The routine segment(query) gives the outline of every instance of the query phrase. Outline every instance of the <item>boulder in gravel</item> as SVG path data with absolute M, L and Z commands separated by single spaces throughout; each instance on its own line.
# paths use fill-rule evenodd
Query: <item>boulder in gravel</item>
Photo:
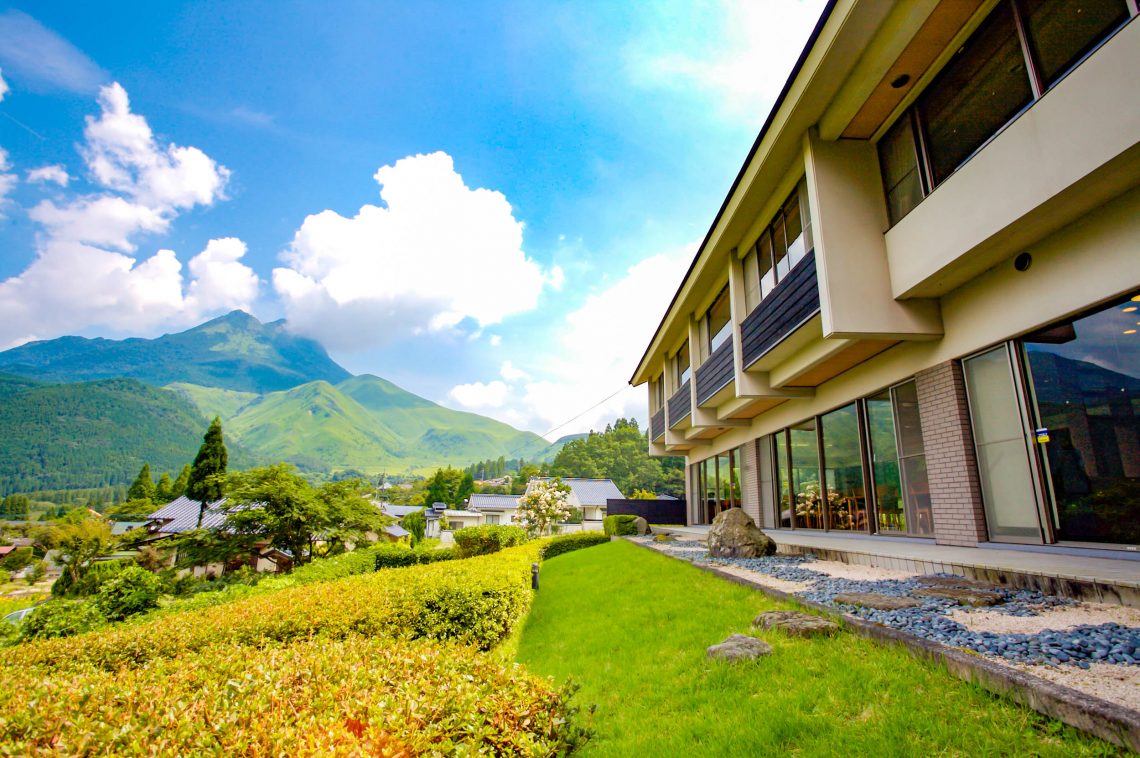
M 977 607 L 993 606 L 1003 602 L 1000 594 L 990 591 L 975 589 L 947 587 L 929 587 L 927 588 L 920 588 L 913 591 L 914 596 L 931 597 L 954 600 L 961 605 L 966 605 Z
M 651 533 L 650 528 L 646 519 L 642 517 L 637 517 L 633 523 L 637 535 L 642 536 Z
M 987 582 L 967 578 L 959 576 L 940 576 L 929 575 L 917 577 L 917 582 L 927 587 L 940 587 L 963 588 L 986 590 L 991 591 L 997 589 L 997 585 Z
M 764 629 L 780 629 L 791 635 L 803 637 L 832 635 L 838 633 L 840 626 L 835 622 L 826 618 L 797 611 L 771 611 L 759 614 L 753 621 L 753 625 Z
M 920 602 L 912 598 L 874 593 L 853 592 L 836 594 L 833 599 L 837 603 L 860 606 L 880 610 L 895 610 L 921 606 Z
M 715 518 L 708 532 L 708 550 L 712 557 L 751 558 L 772 555 L 776 550 L 776 543 L 761 531 L 747 514 L 739 506 L 724 511 Z
M 740 634 L 733 634 L 723 642 L 707 648 L 707 658 L 717 658 L 733 662 L 745 660 L 750 660 L 772 653 L 772 647 L 758 638 Z

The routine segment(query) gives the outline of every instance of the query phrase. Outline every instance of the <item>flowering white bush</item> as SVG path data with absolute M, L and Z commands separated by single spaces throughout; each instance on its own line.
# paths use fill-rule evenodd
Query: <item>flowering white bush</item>
M 525 528 L 530 536 L 535 537 L 551 533 L 553 526 L 571 517 L 573 509 L 568 504 L 570 489 L 559 477 L 551 480 L 537 483 L 520 499 L 517 514 L 517 523 Z

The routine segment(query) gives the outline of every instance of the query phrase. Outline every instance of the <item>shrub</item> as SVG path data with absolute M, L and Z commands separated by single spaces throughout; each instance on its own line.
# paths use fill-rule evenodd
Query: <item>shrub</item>
M 163 593 L 164 583 L 160 577 L 138 566 L 129 566 L 119 572 L 117 576 L 104 583 L 95 598 L 95 605 L 109 621 L 119 621 L 129 616 L 144 612 L 158 606 L 158 602 Z
M 621 536 L 636 535 L 636 530 L 634 523 L 638 517 L 630 514 L 618 514 L 607 516 L 603 521 L 603 525 L 604 533 L 608 536 Z
M 34 562 L 35 558 L 32 547 L 25 546 L 17 548 L 0 560 L 0 567 L 10 571 L 18 571 Z
M 84 633 L 95 629 L 104 623 L 104 618 L 96 606 L 89 601 L 75 601 L 56 599 L 39 606 L 22 621 L 20 628 L 20 640 L 28 640 L 67 637 Z
M 523 543 L 528 539 L 525 530 L 518 526 L 502 525 L 484 525 L 471 527 L 455 531 L 454 536 L 460 558 L 464 558 L 494 553 L 508 547 L 513 547 Z
M 602 532 L 592 531 L 584 531 L 555 537 L 547 543 L 542 554 L 543 560 L 548 560 L 558 555 L 580 549 L 608 542 L 611 538 Z
M 417 548 L 413 549 L 397 544 L 388 544 L 376 552 L 374 563 L 375 569 L 398 568 L 453 560 L 460 557 L 456 548 L 426 549 Z
M 5 686 L 0 693 L 0 753 L 7 755 L 58 754 L 154 755 L 564 755 L 586 739 L 570 700 L 573 691 L 462 646 L 354 637 L 339 641 L 320 638 L 258 649 L 229 644 L 213 645 L 199 652 L 130 669 L 103 671 L 88 667 L 53 672 L 15 667 L 5 673 Z
M 137 623 L 119 625 L 78 639 L 45 640 L 0 652 L 0 665 L 95 665 L 110 669 L 198 650 L 212 643 L 268 644 L 321 634 L 337 639 L 354 635 L 446 639 L 489 649 L 510 634 L 530 606 L 530 565 L 537 560 L 543 544 L 530 543 L 489 556 L 366 574 L 244 597 L 222 605 L 171 614 Z
M 9 572 L 3 569 L 0 569 L 0 585 L 6 584 L 11 581 L 11 576 Z
M 108 582 L 116 576 L 131 563 L 119 560 L 113 561 L 98 561 L 85 568 L 79 579 L 73 582 L 70 572 L 65 571 L 52 585 L 52 595 L 58 597 L 85 597 L 96 595 L 104 583 Z

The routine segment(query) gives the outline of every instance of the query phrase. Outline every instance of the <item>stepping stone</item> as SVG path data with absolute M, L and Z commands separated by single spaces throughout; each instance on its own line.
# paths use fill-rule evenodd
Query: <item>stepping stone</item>
M 916 579 L 921 584 L 928 587 L 939 587 L 966 588 L 991 591 L 997 589 L 997 586 L 991 583 L 957 576 L 948 577 L 946 576 L 921 576 Z
M 921 606 L 921 602 L 910 598 L 872 593 L 855 592 L 851 593 L 842 593 L 835 596 L 833 600 L 837 603 L 860 606 L 880 610 L 896 610 Z
M 796 611 L 772 611 L 759 614 L 753 621 L 753 626 L 765 629 L 780 629 L 794 636 L 806 637 L 820 635 L 832 635 L 838 633 L 840 625 L 829 619 Z
M 931 597 L 948 599 L 957 601 L 961 605 L 967 605 L 975 607 L 993 606 L 1002 602 L 1002 597 L 998 593 L 984 590 L 946 587 L 933 587 L 913 590 L 914 595 L 922 597 Z
M 770 645 L 754 637 L 740 634 L 733 634 L 722 643 L 707 648 L 707 657 L 723 659 L 731 662 L 747 660 L 751 660 L 771 653 L 772 649 Z

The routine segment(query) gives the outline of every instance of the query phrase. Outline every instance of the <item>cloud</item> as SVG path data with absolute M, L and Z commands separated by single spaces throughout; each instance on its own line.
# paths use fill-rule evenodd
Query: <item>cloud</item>
M 375 172 L 383 205 L 364 205 L 352 219 L 327 210 L 307 217 L 282 256 L 285 265 L 273 270 L 273 286 L 282 301 L 292 330 L 319 339 L 331 348 L 358 349 L 404 335 L 450 330 L 470 321 L 476 330 L 535 307 L 547 275 L 522 249 L 523 224 L 515 219 L 507 199 L 498 191 L 467 187 L 446 152 L 404 158 Z
M 501 345 L 502 339 L 500 335 L 495 334 L 490 336 L 489 340 L 489 344 L 494 347 L 497 347 Z
M 2 102 L 9 91 L 9 86 L 3 76 L 2 69 L 0 69 L 0 102 Z
M 67 187 L 71 179 L 69 175 L 62 165 L 48 165 L 27 171 L 27 183 L 53 183 L 63 187 Z
M 449 397 L 462 406 L 473 409 L 486 409 L 503 407 L 511 391 L 510 387 L 500 380 L 494 380 L 486 384 L 479 382 L 457 385 L 450 390 Z
M 229 113 L 231 119 L 249 126 L 263 128 L 272 126 L 274 123 L 274 116 L 245 106 L 238 106 L 231 109 Z
M 608 286 L 589 295 L 578 308 L 567 314 L 546 352 L 527 356 L 525 370 L 505 360 L 499 374 L 509 385 L 497 380 L 454 387 L 448 398 L 469 408 L 480 409 L 513 426 L 545 432 L 552 429 L 551 438 L 601 428 L 619 416 L 646 418 L 647 395 L 644 388 L 628 388 L 627 381 L 664 312 L 660 293 L 675 291 L 696 249 L 696 242 L 675 250 L 650 256 L 632 266 Z M 501 392 L 502 402 L 487 402 L 489 397 L 497 401 Z
M 14 190 L 18 183 L 18 178 L 16 174 L 12 173 L 8 173 L 12 167 L 6 150 L 0 147 L 0 218 L 3 218 L 3 210 L 8 201 L 7 196 Z
M 28 15 L 16 10 L 9 10 L 0 14 L 0 62 L 12 77 L 25 87 L 34 91 L 61 90 L 85 94 L 95 92 L 109 77 L 103 70 L 72 44 Z
M 214 239 L 189 262 L 188 280 L 174 250 L 161 249 L 148 257 L 134 256 L 140 235 L 165 233 L 181 212 L 197 205 L 209 205 L 222 197 L 229 172 L 195 147 L 159 146 L 144 117 L 131 113 L 126 92 L 116 83 L 103 88 L 99 95 L 100 116 L 87 118 L 84 142 L 79 148 L 96 191 L 39 202 L 27 214 L 38 225 L 35 260 L 20 274 L 0 282 L 0 346 L 9 347 L 35 338 L 48 338 L 91 329 L 138 333 L 164 326 L 186 326 L 216 312 L 238 308 L 249 309 L 257 295 L 258 279 L 252 270 L 240 262 L 247 249 L 239 239 Z M 58 182 L 68 176 L 60 166 L 50 166 L 28 172 L 39 180 Z
M 703 22 L 712 24 L 711 37 L 718 40 L 717 45 L 708 45 L 705 35 L 689 34 L 685 24 L 676 23 L 680 36 L 666 35 L 636 41 L 626 51 L 628 71 L 635 82 L 645 87 L 684 91 L 712 101 L 727 119 L 746 118 L 751 124 L 762 121 L 774 102 L 822 10 L 824 0 L 781 0 L 777 2 L 746 0 L 721 0 L 718 13 L 711 14 L 702 6 Z

